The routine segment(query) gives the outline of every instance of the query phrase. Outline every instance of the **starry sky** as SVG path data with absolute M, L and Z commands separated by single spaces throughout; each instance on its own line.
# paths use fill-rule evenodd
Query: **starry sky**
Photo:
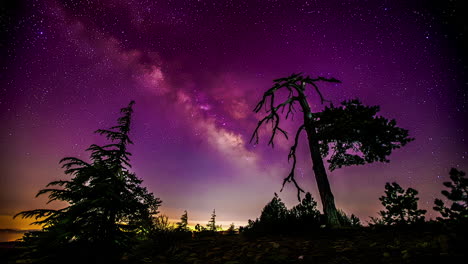
M 364 223 L 382 209 L 378 199 L 383 193 L 385 182 L 397 181 L 403 188 L 413 187 L 420 192 L 420 207 L 429 210 L 427 217 L 437 216 L 432 210 L 434 198 L 441 198 L 442 182 L 447 180 L 450 167 L 468 170 L 467 120 L 468 115 L 467 40 L 466 8 L 462 7 L 462 1 L 312 1 L 241 1 L 175 0 L 171 1 L 123 0 L 80 1 L 76 0 L 31 0 L 2 2 L 1 34 L 0 117 L 1 127 L 0 228 L 28 229 L 27 221 L 10 219 L 18 211 L 39 208 L 60 208 L 60 203 L 46 205 L 47 197 L 33 198 L 49 181 L 66 178 L 57 161 L 66 156 L 88 157 L 84 151 L 90 144 L 106 142 L 94 130 L 114 125 L 119 115 L 118 110 L 132 100 L 136 101 L 131 135 L 135 144 L 131 146 L 133 171 L 144 180 L 143 185 L 163 201 L 160 211 L 176 221 L 188 209 L 190 223 L 206 224 L 214 208 L 219 222 L 225 227 L 232 222 L 240 226 L 258 216 L 263 206 L 278 192 L 289 208 L 296 203 L 294 186 L 288 186 L 280 193 L 281 184 L 289 169 L 287 155 L 291 142 L 278 138 L 274 149 L 267 146 L 268 130 L 261 130 L 259 145 L 252 145 L 249 140 L 259 118 L 252 110 L 265 90 L 271 87 L 273 79 L 300 72 L 314 76 L 335 77 L 343 82 L 338 85 L 322 85 L 321 90 L 326 98 L 336 103 L 347 99 L 360 98 L 366 105 L 380 105 L 382 116 L 396 119 L 399 126 L 407 129 L 416 140 L 390 155 L 391 162 L 338 169 L 328 174 L 337 206 L 349 214 L 355 213 Z M 319 200 L 305 138 L 300 139 L 297 173 L 299 184 Z M 322 108 L 316 94 L 308 93 L 314 112 Z M 293 134 L 300 121 L 299 117 L 285 127 Z

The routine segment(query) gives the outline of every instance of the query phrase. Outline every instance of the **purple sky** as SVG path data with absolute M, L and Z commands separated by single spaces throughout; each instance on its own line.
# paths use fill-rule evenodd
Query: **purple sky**
M 467 85 L 466 52 L 461 48 L 466 42 L 466 28 L 457 1 L 442 5 L 432 1 L 418 1 L 420 5 L 398 1 L 159 1 L 83 1 L 44 0 L 40 1 L 21 1 L 3 9 L 7 14 L 2 21 L 0 122 L 0 140 L 2 148 L 0 190 L 0 228 L 28 228 L 23 221 L 10 219 L 18 211 L 45 207 L 46 198 L 33 198 L 38 190 L 53 180 L 65 178 L 57 161 L 66 156 L 89 157 L 84 151 L 90 144 L 104 141 L 92 131 L 114 125 L 120 108 L 136 100 L 132 137 L 135 145 L 131 147 L 133 169 L 150 191 L 163 200 L 161 211 L 176 220 L 187 209 L 190 222 L 205 224 L 216 207 L 218 221 L 226 227 L 231 222 L 241 226 L 250 218 L 258 217 L 263 206 L 280 190 L 282 181 L 289 169 L 287 155 L 291 141 L 278 140 L 274 150 L 267 146 L 267 130 L 263 130 L 258 147 L 248 143 L 259 117 L 251 112 L 264 91 L 271 86 L 273 79 L 300 72 L 314 76 L 335 77 L 343 82 L 339 85 L 322 85 L 321 90 L 327 98 L 337 103 L 346 99 L 360 98 L 367 105 L 380 105 L 382 116 L 396 119 L 398 125 L 409 130 L 415 141 L 392 153 L 389 164 L 375 164 L 334 170 L 329 177 L 338 208 L 357 215 L 365 222 L 382 208 L 378 199 L 383 193 L 385 182 L 396 181 L 405 188 L 412 187 L 420 192 L 420 206 L 426 209 L 432 208 L 434 198 L 439 197 L 451 166 L 467 171 Z M 297 174 L 300 184 L 318 200 L 319 196 L 312 173 L 309 152 L 302 137 Z M 289 185 L 280 195 L 289 207 L 295 204 L 295 189 Z M 310 93 L 313 110 L 320 110 L 315 94 Z M 298 122 L 287 125 L 292 134 Z M 430 209 L 428 218 L 436 214 Z M 47 206 L 60 207 L 61 203 Z

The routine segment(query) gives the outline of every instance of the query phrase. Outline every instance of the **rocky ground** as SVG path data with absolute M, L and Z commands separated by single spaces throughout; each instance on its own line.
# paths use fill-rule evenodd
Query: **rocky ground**
M 319 230 L 313 232 L 300 234 L 257 236 L 233 235 L 214 235 L 175 241 L 171 247 L 164 252 L 154 250 L 150 247 L 145 249 L 137 255 L 140 263 L 175 263 L 180 264 L 187 263 L 200 264 L 211 263 L 230 264 L 303 263 L 397 263 L 465 263 L 468 255 L 467 231 L 438 231 L 409 228 L 404 230 L 386 229 L 377 230 L 368 228 L 357 228 L 359 229 Z M 15 256 L 21 253 L 21 248 L 16 247 L 14 243 L 1 243 L 0 248 L 0 263 L 15 263 Z M 127 257 L 127 263 L 133 263 L 132 257 Z
M 468 246 L 466 237 L 461 237 L 456 234 L 445 234 L 438 232 L 415 230 L 406 230 L 399 232 L 388 230 L 379 231 L 362 228 L 351 230 L 345 230 L 323 231 L 312 234 L 300 234 L 279 236 L 248 237 L 240 235 L 197 238 L 180 243 L 165 254 L 146 259 L 150 263 L 220 263 L 225 264 L 260 263 L 449 263 L 466 259 L 468 252 Z

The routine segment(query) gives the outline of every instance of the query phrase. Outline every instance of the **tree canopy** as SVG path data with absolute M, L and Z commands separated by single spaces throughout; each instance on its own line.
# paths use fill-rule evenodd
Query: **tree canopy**
M 415 139 L 409 137 L 408 130 L 397 127 L 394 119 L 390 120 L 378 115 L 380 108 L 379 106 L 365 106 L 357 99 L 353 100 L 343 101 L 340 106 L 336 107 L 332 104 L 331 106 L 326 106 L 324 110 L 313 115 L 317 130 L 317 136 L 319 141 L 322 158 L 328 157 L 332 149 L 332 154 L 328 160 L 329 164 L 329 169 L 332 171 L 337 168 L 354 165 L 363 165 L 367 163 L 378 162 L 389 162 L 388 157 L 393 150 L 401 147 Z
M 450 181 L 442 183 L 444 186 L 448 187 L 451 191 L 444 190 L 441 192 L 446 198 L 452 202 L 451 207 L 446 207 L 444 202 L 439 199 L 435 199 L 435 205 L 434 210 L 439 211 L 443 218 L 448 218 L 455 221 L 468 221 L 468 180 L 464 171 L 458 170 L 453 167 L 450 171 Z M 440 221 L 443 219 L 439 217 Z
M 424 215 L 426 212 L 426 210 L 418 209 L 417 201 L 420 199 L 416 196 L 419 192 L 413 188 L 409 188 L 405 191 L 400 185 L 395 182 L 391 183 L 386 183 L 385 188 L 385 196 L 380 197 L 379 199 L 382 203 L 382 205 L 387 209 L 384 211 L 380 211 L 379 213 L 382 217 L 383 223 L 388 225 L 405 224 L 411 224 L 424 221 Z

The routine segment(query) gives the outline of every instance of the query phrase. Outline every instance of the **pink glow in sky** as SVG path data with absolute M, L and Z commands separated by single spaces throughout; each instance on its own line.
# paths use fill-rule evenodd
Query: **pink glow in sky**
M 60 207 L 60 204 L 45 205 L 46 198 L 33 198 L 48 182 L 65 177 L 57 161 L 66 156 L 88 157 L 84 150 L 91 144 L 104 141 L 92 131 L 114 125 L 120 109 L 131 100 L 136 101 L 132 135 L 135 145 L 131 147 L 133 169 L 150 191 L 163 200 L 161 211 L 175 220 L 188 210 L 190 223 L 206 224 L 214 208 L 221 223 L 241 225 L 258 216 L 262 208 L 281 187 L 282 180 L 288 173 L 287 153 L 292 142 L 280 139 L 273 150 L 267 146 L 267 130 L 262 131 L 259 146 L 250 145 L 249 140 L 260 116 L 251 112 L 263 93 L 271 86 L 273 79 L 300 72 L 315 76 L 336 77 L 343 84 L 322 86 L 323 95 L 335 102 L 358 97 L 367 105 L 380 105 L 382 116 L 393 118 L 417 140 L 390 155 L 390 163 L 344 168 L 328 173 L 338 208 L 359 216 L 364 223 L 381 209 L 378 197 L 382 195 L 385 182 L 396 181 L 405 188 L 412 187 L 420 192 L 420 206 L 429 210 L 427 217 L 434 217 L 433 200 L 438 196 L 451 166 L 467 171 L 467 113 L 466 54 L 460 47 L 463 40 L 462 27 L 456 23 L 457 11 L 446 13 L 453 6 L 438 6 L 430 1 L 425 4 L 409 4 L 404 1 L 202 1 L 70 1 L 46 0 L 42 1 L 19 1 L 7 10 L 7 19 L 2 22 L 7 30 L 2 38 L 1 111 L 2 176 L 0 180 L 0 228 L 28 228 L 24 222 L 10 219 L 18 211 L 46 207 Z M 299 156 L 297 173 L 300 184 L 318 200 L 318 195 L 306 145 L 302 144 L 298 150 Z M 289 207 L 296 203 L 294 186 L 288 186 L 280 195 Z M 309 94 L 314 111 L 321 108 L 313 94 Z M 298 124 L 297 120 L 287 125 L 291 134 Z

